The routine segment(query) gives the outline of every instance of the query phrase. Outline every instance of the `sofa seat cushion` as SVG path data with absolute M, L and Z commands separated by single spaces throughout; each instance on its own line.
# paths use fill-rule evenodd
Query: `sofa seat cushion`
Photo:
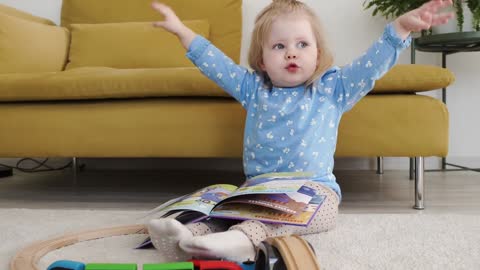
M 54 72 L 15 74 L 0 74 L 0 101 L 25 101 L 58 100 L 104 99 L 115 98 L 136 98 L 170 96 L 188 96 L 229 97 L 219 86 L 206 78 L 196 67 L 174 68 L 139 69 L 119 69 L 103 67 L 83 67 L 60 72 Z M 410 75 L 400 78 L 401 74 L 407 74 L 409 69 L 401 66 L 393 69 L 382 78 L 376 85 L 373 91 L 378 93 L 427 91 L 448 85 L 451 80 L 438 80 L 439 77 L 431 76 L 430 81 L 417 79 L 418 85 L 414 84 Z M 426 70 L 432 69 L 442 71 L 438 73 L 452 74 L 447 70 L 431 66 L 427 66 Z M 392 88 L 384 88 L 388 85 Z M 393 76 L 390 72 L 397 74 Z M 407 82 L 401 84 L 402 80 Z
M 208 79 L 196 68 L 170 68 L 148 69 L 119 69 L 100 67 L 94 68 L 80 68 L 59 72 L 23 74 L 0 74 L 0 101 L 25 101 L 58 100 L 104 99 L 115 98 L 135 98 L 169 96 L 229 96 L 214 83 Z

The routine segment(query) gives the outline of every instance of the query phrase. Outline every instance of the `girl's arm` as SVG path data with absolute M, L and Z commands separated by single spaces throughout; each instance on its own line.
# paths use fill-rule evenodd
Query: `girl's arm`
M 182 23 L 171 8 L 161 3 L 153 2 L 152 7 L 161 13 L 165 17 L 164 21 L 155 22 L 153 26 L 161 27 L 177 36 L 181 42 L 183 46 L 187 51 L 187 57 L 199 68 L 201 72 L 220 86 L 228 93 L 242 104 L 243 107 L 247 107 L 252 94 L 250 92 L 254 91 L 260 79 L 257 75 L 251 73 L 245 68 L 236 64 L 220 50 L 204 38 L 198 35 Z
M 161 27 L 177 36 L 186 50 L 188 50 L 190 44 L 196 35 L 192 30 L 183 24 L 170 7 L 164 4 L 156 2 L 152 2 L 152 7 L 164 16 L 164 21 L 156 21 L 153 25 L 157 27 Z
M 396 62 L 401 51 L 409 46 L 411 42 L 410 32 L 417 31 L 430 28 L 432 26 L 446 23 L 453 15 L 452 13 L 436 14 L 440 8 L 451 5 L 452 0 L 431 0 L 420 7 L 405 14 L 399 17 L 393 22 L 387 25 L 383 34 L 367 51 L 364 55 L 353 61 L 351 64 L 344 67 L 336 74 L 330 76 L 337 76 L 336 81 L 335 90 L 333 93 L 334 97 L 343 112 L 347 111 L 352 108 L 355 104 L 373 88 L 375 81 L 382 77 Z

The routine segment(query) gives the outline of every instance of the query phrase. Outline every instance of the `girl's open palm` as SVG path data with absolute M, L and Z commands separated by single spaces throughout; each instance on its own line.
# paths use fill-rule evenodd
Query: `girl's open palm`
M 177 34 L 181 31 L 184 26 L 184 25 L 180 20 L 172 9 L 168 6 L 164 4 L 156 2 L 153 2 L 152 5 L 153 8 L 164 16 L 164 20 L 162 21 L 158 21 L 153 23 L 153 25 L 157 27 L 161 27 L 170 32 Z
M 419 31 L 429 29 L 430 27 L 447 23 L 449 19 L 454 18 L 453 12 L 439 13 L 439 9 L 452 5 L 452 0 L 431 0 L 420 7 L 404 14 L 398 18 L 398 22 L 403 29 L 410 31 Z

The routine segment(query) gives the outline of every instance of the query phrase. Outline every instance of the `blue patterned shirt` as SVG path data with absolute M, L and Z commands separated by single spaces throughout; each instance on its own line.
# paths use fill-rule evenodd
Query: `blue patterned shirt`
M 403 40 L 397 35 L 392 24 L 388 24 L 380 38 L 360 57 L 344 67 L 332 67 L 308 88 L 304 85 L 287 88 L 267 87 L 264 83 L 261 75 L 235 63 L 207 40 L 200 36 L 195 36 L 186 55 L 206 76 L 215 82 L 240 103 L 247 112 L 244 137 L 243 160 L 244 171 L 247 179 L 265 173 L 280 172 L 306 172 L 311 174 L 311 178 L 334 190 L 341 197 L 340 188 L 333 173 L 334 160 L 339 124 L 342 114 L 350 109 L 373 88 L 375 81 L 383 76 L 396 62 L 401 51 L 410 45 L 411 37 Z

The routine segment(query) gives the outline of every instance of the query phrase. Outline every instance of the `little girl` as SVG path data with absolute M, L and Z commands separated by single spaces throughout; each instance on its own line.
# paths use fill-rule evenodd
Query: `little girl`
M 283 235 L 319 233 L 335 227 L 341 193 L 332 171 L 339 123 L 342 114 L 349 110 L 373 88 L 374 82 L 385 74 L 395 63 L 401 51 L 409 46 L 411 41 L 410 32 L 423 30 L 446 22 L 453 17 L 451 13 L 437 14 L 438 9 L 452 4 L 452 0 L 432 0 L 420 7 L 401 16 L 387 26 L 379 39 L 361 57 L 344 67 L 332 67 L 332 56 L 326 47 L 319 21 L 313 10 L 303 3 L 295 0 L 275 0 L 264 8 L 256 18 L 248 58 L 252 71 L 236 64 L 206 39 L 196 34 L 184 25 L 170 8 L 160 3 L 153 3 L 153 7 L 164 16 L 165 20 L 154 24 L 176 35 L 187 51 L 187 57 L 209 78 L 218 84 L 242 105 L 247 112 L 244 140 L 243 163 L 247 179 L 264 173 L 305 172 L 310 174 L 309 186 L 327 198 L 308 227 L 271 224 L 250 220 L 232 224 L 231 221 L 213 220 L 184 225 L 172 218 L 150 220 L 148 227 L 154 246 L 166 255 L 168 260 L 180 260 L 188 256 L 219 258 L 236 261 L 254 260 L 256 246 L 266 238 Z

